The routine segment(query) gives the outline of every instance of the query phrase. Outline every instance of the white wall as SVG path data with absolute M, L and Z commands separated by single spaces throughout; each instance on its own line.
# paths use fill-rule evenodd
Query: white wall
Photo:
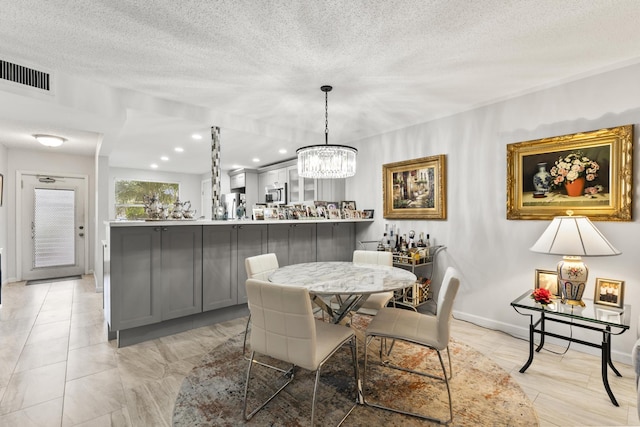
M 0 205 L 0 248 L 2 248 L 2 257 L 0 265 L 0 270 L 2 273 L 1 283 L 3 284 L 8 282 L 7 277 L 7 256 L 8 240 L 7 231 L 8 227 L 7 202 L 7 186 L 8 164 L 8 151 L 6 147 L 0 143 L 0 172 L 3 176 L 3 185 L 0 189 L 3 193 L 3 202 L 1 207 Z
M 197 216 L 201 216 L 201 175 L 191 174 L 186 174 L 157 171 L 142 170 L 122 168 L 109 168 L 109 219 L 115 219 L 115 179 L 137 180 L 178 183 L 180 186 L 180 192 L 179 197 L 181 202 L 190 201 L 192 209 L 197 209 Z
M 16 191 L 17 187 L 16 176 L 16 171 L 40 172 L 44 174 L 65 174 L 86 175 L 88 179 L 89 194 L 87 196 L 89 207 L 89 215 L 85 224 L 86 230 L 95 230 L 95 190 L 94 186 L 95 178 L 94 158 L 90 156 L 80 156 L 56 153 L 52 150 L 50 152 L 14 149 L 7 149 L 8 166 L 5 178 L 5 197 L 7 233 L 7 246 L 2 257 L 7 257 L 6 278 L 10 281 L 17 281 L 17 259 L 16 248 L 18 236 L 16 232 Z M 95 255 L 95 233 L 88 231 L 87 236 L 89 248 L 89 255 L 86 261 L 89 272 L 93 272 Z
M 532 253 L 528 250 L 547 226 L 550 221 L 506 220 L 506 144 L 629 124 L 635 124 L 634 185 L 633 222 L 594 222 L 608 240 L 622 252 L 621 256 L 585 259 L 590 271 L 585 297 L 593 298 L 595 277 L 625 280 L 625 303 L 631 304 L 631 331 L 613 339 L 613 358 L 629 363 L 631 347 L 635 341 L 640 297 L 640 278 L 637 260 L 640 255 L 640 227 L 637 220 L 640 182 L 637 142 L 640 136 L 640 85 L 638 81 L 640 66 L 636 65 L 522 96 L 442 119 L 359 141 L 354 144 L 359 150 L 358 171 L 355 177 L 347 179 L 346 198 L 356 200 L 360 208 L 375 208 L 375 221 L 371 226 L 359 229 L 358 240 L 381 239 L 385 221 L 382 217 L 382 164 L 438 154 L 447 154 L 447 219 L 426 221 L 394 220 L 403 233 L 412 229 L 429 233 L 433 242 L 446 245 L 446 251 L 440 254 L 434 282 L 439 283 L 446 267 L 453 266 L 461 271 L 462 283 L 454 308 L 456 317 L 523 337 L 527 336 L 528 317 L 518 315 L 510 306 L 511 301 L 534 286 L 534 269 L 539 268 L 554 270 L 559 257 Z M 574 336 L 586 336 L 598 343 L 601 336 L 574 328 Z M 581 350 L 592 352 L 596 350 L 572 344 Z M 559 327 L 559 332 L 568 333 L 568 327 Z

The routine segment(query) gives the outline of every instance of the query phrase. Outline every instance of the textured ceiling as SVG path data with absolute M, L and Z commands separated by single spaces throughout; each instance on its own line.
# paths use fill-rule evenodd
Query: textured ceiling
M 82 77 L 113 87 L 130 89 L 150 95 L 210 109 L 214 118 L 222 114 L 297 132 L 315 133 L 321 144 L 324 127 L 324 97 L 319 87 L 325 83 L 335 86 L 329 97 L 330 142 L 344 143 L 423 122 L 550 85 L 640 61 L 640 38 L 636 29 L 640 18 L 640 1 L 567 0 L 401 1 L 242 0 L 200 1 L 157 0 L 72 2 L 67 0 L 0 0 L 0 58 L 68 75 Z M 259 165 L 279 160 L 273 147 L 287 147 L 291 158 L 297 147 L 316 142 L 291 138 L 272 139 L 251 134 L 251 129 L 223 129 L 223 160 L 228 168 L 232 163 L 252 167 L 250 157 L 261 157 Z M 0 141 L 9 146 L 19 145 L 11 135 L 13 121 L 22 129 L 34 125 L 32 133 L 38 133 L 38 117 L 27 114 L 23 117 L 15 110 L 0 116 Z M 113 159 L 120 166 L 128 166 L 125 160 L 142 154 L 126 151 L 139 136 L 134 130 L 138 122 L 125 122 L 121 137 L 128 142 L 113 149 Z M 55 124 L 72 133 L 77 123 L 60 120 Z M 202 129 L 219 123 L 192 123 Z M 148 126 L 150 117 L 146 116 L 139 124 Z

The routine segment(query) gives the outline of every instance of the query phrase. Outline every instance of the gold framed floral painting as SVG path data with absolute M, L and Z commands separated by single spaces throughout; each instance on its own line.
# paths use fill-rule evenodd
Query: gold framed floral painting
M 446 174 L 445 154 L 386 164 L 383 165 L 383 217 L 391 219 L 446 219 Z
M 633 143 L 633 125 L 617 127 L 515 143 L 507 144 L 507 219 L 538 220 L 551 219 L 556 216 L 566 215 L 566 210 L 571 210 L 574 214 L 587 216 L 592 220 L 615 221 L 632 221 Z

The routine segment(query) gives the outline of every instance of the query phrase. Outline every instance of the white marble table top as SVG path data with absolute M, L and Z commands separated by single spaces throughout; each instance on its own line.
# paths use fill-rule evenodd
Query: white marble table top
M 371 264 L 354 264 L 350 262 L 316 262 L 291 265 L 279 268 L 268 277 L 270 282 L 286 285 L 295 285 L 305 287 L 312 293 L 320 295 L 349 294 L 358 294 L 362 295 L 396 290 L 406 288 L 413 285 L 416 280 L 415 274 L 401 268 Z

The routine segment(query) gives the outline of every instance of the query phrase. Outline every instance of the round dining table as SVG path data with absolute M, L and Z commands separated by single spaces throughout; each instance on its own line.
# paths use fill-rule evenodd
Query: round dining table
M 312 263 L 293 264 L 279 268 L 269 275 L 269 281 L 278 284 L 304 287 L 308 289 L 314 302 L 328 313 L 334 323 L 338 323 L 351 311 L 357 311 L 371 294 L 405 289 L 414 285 L 417 278 L 412 272 L 401 268 L 374 264 L 355 264 L 351 262 L 310 262 Z M 332 308 L 330 300 L 334 295 L 339 303 L 337 310 Z

